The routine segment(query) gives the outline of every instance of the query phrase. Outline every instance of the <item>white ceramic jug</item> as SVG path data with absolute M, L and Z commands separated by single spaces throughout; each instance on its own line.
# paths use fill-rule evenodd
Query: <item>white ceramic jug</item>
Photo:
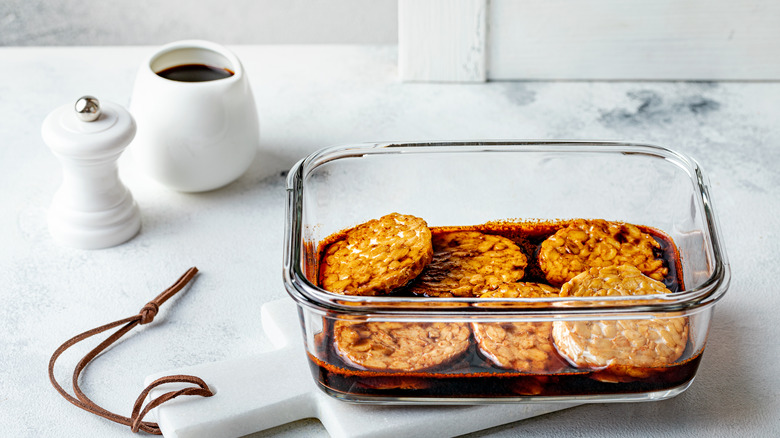
M 129 108 L 137 123 L 137 133 L 128 150 L 142 171 L 160 183 L 174 190 L 186 192 L 199 192 L 219 188 L 235 180 L 247 170 L 255 156 L 259 145 L 259 124 L 254 99 L 248 79 L 238 58 L 223 46 L 212 42 L 197 40 L 189 40 L 171 43 L 162 47 L 144 61 L 138 72 Z M 219 71 L 228 72 L 227 76 L 219 79 L 190 82 L 169 79 L 157 74 L 173 68 L 192 65 L 210 67 Z

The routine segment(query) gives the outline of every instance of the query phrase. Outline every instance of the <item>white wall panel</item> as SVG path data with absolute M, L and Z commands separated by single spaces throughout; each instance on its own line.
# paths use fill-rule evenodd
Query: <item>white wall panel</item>
M 489 4 L 489 26 L 487 58 L 489 79 L 638 79 L 765 80 L 780 79 L 780 1 L 776 0 L 532 0 L 491 0 Z
M 399 0 L 399 71 L 401 79 L 407 81 L 427 81 L 460 82 L 484 81 L 486 77 L 485 53 L 487 0 Z

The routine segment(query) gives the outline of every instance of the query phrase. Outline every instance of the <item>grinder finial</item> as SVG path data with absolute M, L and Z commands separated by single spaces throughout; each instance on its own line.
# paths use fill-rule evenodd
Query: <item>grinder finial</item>
M 78 118 L 83 121 L 90 122 L 97 120 L 100 116 L 101 112 L 100 103 L 98 99 L 93 96 L 85 95 L 77 100 L 74 107 Z

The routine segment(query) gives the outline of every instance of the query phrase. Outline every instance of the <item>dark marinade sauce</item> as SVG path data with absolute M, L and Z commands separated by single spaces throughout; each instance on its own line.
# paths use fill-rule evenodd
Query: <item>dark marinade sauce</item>
M 633 367 L 627 371 L 626 367 L 607 368 L 598 370 L 573 368 L 561 357 L 560 362 L 565 365 L 549 372 L 528 373 L 500 368 L 482 357 L 473 339 L 467 353 L 457 361 L 424 371 L 412 372 L 394 372 L 367 370 L 352 366 L 342 360 L 333 345 L 332 320 L 324 319 L 324 330 L 315 336 L 317 355 L 308 354 L 310 366 L 319 384 L 330 391 L 348 396 L 411 398 L 511 398 L 530 396 L 614 395 L 662 391 L 684 385 L 694 378 L 700 362 L 702 351 L 693 352 L 690 340 L 681 358 L 688 358 L 666 366 L 653 368 Z M 467 227 L 431 227 L 432 233 L 459 231 L 476 231 L 503 236 L 512 240 L 522 248 L 529 260 L 522 281 L 547 283 L 538 263 L 537 256 L 539 245 L 548 237 L 568 223 L 563 221 L 521 223 L 499 222 Z M 684 290 L 679 252 L 670 237 L 659 231 L 645 226 L 637 226 L 645 233 L 651 234 L 660 245 L 655 256 L 662 259 L 670 271 L 663 282 L 671 292 Z M 330 236 L 316 252 L 320 257 L 329 243 L 338 240 L 338 236 Z M 402 288 L 392 294 L 398 296 L 412 296 Z
M 201 64 L 184 64 L 165 69 L 156 73 L 159 76 L 170 80 L 182 82 L 204 82 L 227 78 L 233 76 L 234 72 L 228 69 Z

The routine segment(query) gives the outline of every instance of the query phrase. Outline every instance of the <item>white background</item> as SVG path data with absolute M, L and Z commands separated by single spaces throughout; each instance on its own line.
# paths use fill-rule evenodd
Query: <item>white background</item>
M 0 45 L 12 46 L 61 45 L 155 45 L 177 40 L 194 38 L 210 40 L 224 44 L 395 44 L 397 40 L 397 0 L 391 0 L 106 0 L 0 0 Z

